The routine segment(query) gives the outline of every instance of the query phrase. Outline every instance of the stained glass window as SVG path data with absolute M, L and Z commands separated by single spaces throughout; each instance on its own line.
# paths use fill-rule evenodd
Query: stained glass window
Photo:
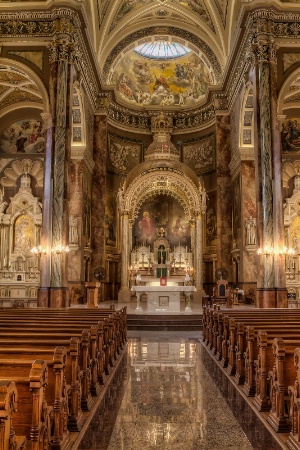
M 153 59 L 169 59 L 181 57 L 191 52 L 188 48 L 181 44 L 164 41 L 157 41 L 155 42 L 149 42 L 141 45 L 135 48 L 134 51 L 142 56 Z

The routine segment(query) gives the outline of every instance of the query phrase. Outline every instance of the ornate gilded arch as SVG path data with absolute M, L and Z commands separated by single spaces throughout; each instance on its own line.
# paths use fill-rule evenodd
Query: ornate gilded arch
M 160 194 L 164 194 L 169 195 L 178 200 L 184 209 L 185 215 L 188 220 L 192 219 L 194 215 L 201 213 L 201 196 L 195 185 L 183 172 L 175 171 L 168 169 L 160 169 L 153 171 L 149 171 L 145 173 L 141 173 L 129 186 L 124 195 L 124 208 L 129 214 L 130 219 L 133 220 L 137 218 L 141 207 L 145 200 Z

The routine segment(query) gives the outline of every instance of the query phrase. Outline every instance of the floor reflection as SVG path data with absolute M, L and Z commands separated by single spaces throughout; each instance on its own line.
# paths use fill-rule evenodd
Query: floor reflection
M 129 338 L 127 355 L 118 373 L 118 382 L 112 387 L 111 392 L 95 417 L 80 448 L 82 450 L 139 450 L 162 449 L 182 450 L 215 449 L 242 449 L 247 450 L 253 448 L 212 378 L 215 374 L 212 367 L 206 367 L 202 360 L 208 359 L 198 338 L 180 338 L 174 333 L 163 333 L 156 337 L 146 336 Z

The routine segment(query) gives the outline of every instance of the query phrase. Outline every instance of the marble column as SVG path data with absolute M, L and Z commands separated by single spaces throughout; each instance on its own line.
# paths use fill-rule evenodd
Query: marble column
M 193 298 L 194 302 L 200 302 L 205 294 L 203 287 L 203 220 L 205 216 L 200 213 L 196 215 L 195 226 L 195 248 L 194 246 L 195 252 L 195 286 L 197 291 L 193 293 Z
M 129 218 L 128 211 L 124 210 L 121 213 L 121 229 L 122 233 L 121 248 L 121 288 L 118 294 L 118 302 L 131 302 L 131 294 L 129 288 L 128 268 L 129 262 Z
M 38 306 L 48 306 L 49 298 L 49 291 L 51 271 L 51 242 L 49 239 L 52 233 L 52 160 L 53 138 L 53 125 L 52 116 L 50 112 L 46 113 L 42 113 L 41 115 L 46 136 L 46 141 L 44 157 L 44 189 L 43 198 L 42 221 L 40 246 L 48 252 L 44 255 L 40 255 L 40 287 L 38 291 Z
M 105 267 L 106 262 L 105 259 L 105 206 L 106 184 L 106 165 L 107 143 L 107 115 L 103 113 L 94 116 L 94 138 L 93 159 L 95 164 L 92 179 L 92 195 L 91 218 L 91 245 L 92 249 L 91 272 L 91 281 L 94 281 L 93 276 L 95 268 L 101 267 Z
M 69 199 L 69 219 L 74 220 L 76 229 L 75 234 L 77 238 L 77 242 L 74 242 L 74 236 L 70 237 L 70 224 L 69 227 L 69 244 L 70 252 L 68 256 L 67 268 L 68 272 L 68 282 L 70 290 L 70 296 L 71 304 L 74 299 L 74 293 L 79 294 L 79 293 L 84 294 L 85 279 L 84 266 L 84 248 L 87 244 L 82 235 L 83 213 L 84 209 L 83 204 L 83 179 L 85 167 L 84 161 L 80 159 L 72 159 L 69 168 Z
M 46 155 L 46 165 L 45 178 L 47 175 L 45 194 L 45 217 L 46 221 L 42 231 L 42 242 L 45 238 L 45 233 L 50 221 L 49 213 L 51 209 L 51 229 L 52 241 L 51 248 L 67 244 L 67 191 L 66 187 L 67 181 L 67 170 L 70 154 L 70 140 L 71 112 L 70 105 L 72 82 L 72 72 L 71 68 L 72 58 L 72 47 L 69 39 L 65 34 L 61 40 L 59 35 L 58 40 L 49 46 L 50 74 L 49 84 L 50 88 L 50 106 L 54 126 L 52 136 L 49 128 L 49 140 L 46 146 L 46 153 L 51 147 L 52 155 Z M 48 291 L 41 288 L 39 293 L 38 306 L 64 307 L 68 306 L 69 298 L 66 273 L 66 254 L 57 253 L 51 253 L 51 266 L 50 277 L 46 262 L 42 270 L 44 283 L 50 278 Z M 51 198 L 51 208 L 48 204 Z
M 255 242 L 251 247 L 247 246 L 246 231 L 246 223 L 251 216 L 255 224 L 256 214 L 256 202 L 255 179 L 255 166 L 254 161 L 241 161 L 240 167 L 241 179 L 241 206 L 242 228 L 241 233 L 242 241 L 239 245 L 240 250 L 242 250 L 241 254 L 238 277 L 239 279 L 239 286 L 247 292 L 250 290 L 255 290 L 257 281 L 257 247 Z M 233 263 L 236 269 L 239 266 L 235 263 Z
M 284 241 L 281 183 L 281 153 L 279 133 L 276 112 L 277 108 L 276 69 L 276 54 L 273 41 L 266 39 L 260 39 L 255 50 L 257 63 L 258 81 L 259 125 L 260 167 L 261 209 L 262 214 L 261 225 L 258 230 L 258 243 L 261 248 L 269 247 L 276 250 L 277 247 L 283 247 Z M 261 275 L 257 289 L 256 302 L 256 307 L 280 307 L 287 306 L 287 302 L 284 275 L 284 256 L 274 256 L 270 254 L 266 254 L 259 257 L 259 268 Z
M 229 274 L 229 281 L 232 277 L 231 270 L 232 266 L 231 261 L 232 233 L 232 212 L 231 208 L 232 202 L 231 193 L 231 177 L 228 162 L 231 158 L 230 137 L 230 117 L 226 112 L 220 113 L 217 110 L 216 115 L 216 153 L 217 187 L 217 265 L 218 268 L 225 268 Z

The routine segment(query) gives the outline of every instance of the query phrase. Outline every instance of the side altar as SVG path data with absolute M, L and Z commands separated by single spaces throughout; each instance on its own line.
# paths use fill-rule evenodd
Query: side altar
M 145 285 L 143 286 L 132 286 L 131 290 L 136 294 L 137 298 L 137 310 L 142 310 L 140 302 L 141 294 L 147 294 L 147 312 L 163 312 L 176 313 L 180 312 L 180 294 L 184 292 L 186 299 L 186 307 L 185 312 L 191 312 L 190 301 L 191 293 L 196 291 L 196 288 L 193 286 L 161 286 Z

